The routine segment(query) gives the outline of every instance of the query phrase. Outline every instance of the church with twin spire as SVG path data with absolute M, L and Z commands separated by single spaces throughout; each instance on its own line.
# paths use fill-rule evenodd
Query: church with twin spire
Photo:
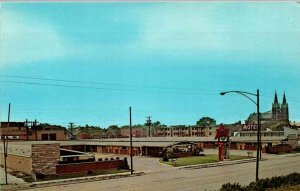
M 279 121 L 280 122 L 285 122 L 289 123 L 289 108 L 286 97 L 285 92 L 284 92 L 281 104 L 278 100 L 277 92 L 275 92 L 274 100 L 272 104 L 272 110 L 262 113 L 261 114 L 260 119 L 262 124 L 265 124 L 269 122 Z M 256 124 L 257 122 L 257 115 L 256 113 L 251 113 L 246 121 L 247 124 Z
M 273 101 L 272 108 L 272 119 L 275 120 L 289 121 L 289 111 L 288 102 L 287 104 L 285 93 L 283 95 L 283 99 L 281 105 L 278 101 L 277 94 L 277 92 L 275 92 L 274 103 Z

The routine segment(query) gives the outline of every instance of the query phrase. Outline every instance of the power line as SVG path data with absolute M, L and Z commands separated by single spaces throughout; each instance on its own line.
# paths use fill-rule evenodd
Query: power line
M 64 87 L 73 88 L 94 89 L 102 90 L 117 91 L 139 92 L 160 93 L 168 93 L 173 92 L 171 93 L 186 94 L 203 94 L 203 92 L 219 92 L 223 90 L 204 89 L 188 88 L 177 88 L 173 87 L 155 86 L 130 85 L 117 83 L 112 83 L 94 82 L 88 81 L 70 80 L 58 79 L 48 78 L 36 77 L 24 76 L 10 75 L 6 75 L 0 74 L 0 76 L 4 77 L 13 78 L 26 79 L 37 80 L 48 81 L 61 82 L 72 83 L 91 84 L 96 85 L 115 86 L 124 87 L 154 89 L 173 90 L 177 90 L 177 92 L 169 91 L 156 91 L 148 90 L 126 89 L 114 88 L 89 86 L 71 85 L 61 84 L 45 83 L 35 82 L 15 81 L 5 80 L 1 82 L 10 83 L 36 85 L 45 86 Z M 292 96 L 287 96 L 289 100 L 297 102 L 298 101 L 300 101 L 300 97 Z M 273 97 L 272 93 L 267 91 L 263 91 L 264 93 L 260 96 L 263 97 Z M 202 91 L 200 92 L 183 92 L 181 91 Z M 204 95 L 217 95 L 215 94 L 207 94 L 207 93 Z
M 178 90 L 197 91 L 203 91 L 214 92 L 218 92 L 222 90 L 215 90 L 203 89 L 185 88 L 166 87 L 162 86 L 149 86 L 135 85 L 131 85 L 116 83 L 112 83 L 94 82 L 88 81 L 70 80 L 59 79 L 47 78 L 36 77 L 22 76 L 8 75 L 4 75 L 0 74 L 0 76 L 5 77 L 13 78 L 26 79 L 49 81 L 63 82 L 72 83 L 93 84 L 96 85 L 119 86 L 130 87 L 138 88 L 142 88 L 157 89 L 161 89 Z
M 148 86 L 134 85 L 130 85 L 118 83 L 110 83 L 96 82 L 86 81 L 72 80 L 56 79 L 50 78 L 34 77 L 26 76 L 10 75 L 6 75 L 0 74 L 0 76 L 4 77 L 13 78 L 25 79 L 38 80 L 48 81 L 63 82 L 72 83 L 91 84 L 98 85 L 127 87 L 136 88 L 160 89 L 169 90 L 191 91 L 201 91 L 201 95 L 204 92 L 219 92 L 223 90 L 204 89 L 186 88 L 165 87 L 163 86 Z M 20 83 L 34 85 L 54 86 L 59 87 L 81 88 L 90 89 L 108 90 L 117 91 L 130 91 L 137 92 L 142 90 L 123 89 L 109 88 L 105 87 L 83 86 L 75 85 L 55 84 L 51 84 L 35 82 L 13 81 L 3 81 L 1 82 L 12 83 Z M 273 93 L 267 91 L 263 91 L 264 93 L 260 96 L 265 97 L 273 97 Z M 300 97 L 292 96 L 287 96 L 289 100 L 298 100 Z M 186 92 L 183 94 L 200 94 L 198 93 L 191 93 L 193 92 L 186 93 Z M 214 94 L 205 94 L 208 95 L 216 95 Z M 163 91 L 164 93 L 168 93 L 167 91 Z M 184 93 L 182 92 L 174 92 L 177 93 Z M 148 92 L 154 92 L 152 91 L 145 91 Z M 161 93 L 159 92 L 157 91 L 157 93 Z
M 44 86 L 63 87 L 72 88 L 91 89 L 98 90 L 117 91 L 123 91 L 139 93 L 137 92 L 155 93 L 173 93 L 180 94 L 203 95 L 203 93 L 199 92 L 200 93 L 192 92 L 182 92 L 176 91 L 172 92 L 168 91 L 155 91 L 147 90 L 149 91 L 141 90 L 123 89 L 108 88 L 102 87 L 85 86 L 71 85 L 58 84 L 48 83 L 29 82 L 21 81 L 7 81 L 5 80 L 1 82 L 7 83 L 20 84 L 35 85 Z M 204 95 L 219 96 L 218 94 L 207 94 L 207 93 Z

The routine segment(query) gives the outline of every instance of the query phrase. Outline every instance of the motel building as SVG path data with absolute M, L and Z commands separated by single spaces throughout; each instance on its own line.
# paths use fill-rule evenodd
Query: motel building
M 86 173 L 92 170 L 111 169 L 118 169 L 125 165 L 125 159 L 130 153 L 130 138 L 118 138 L 116 139 L 92 139 L 76 140 L 54 141 L 49 140 L 41 141 L 21 141 L 9 140 L 8 145 L 7 165 L 9 169 L 15 170 L 30 174 L 34 177 L 41 175 L 61 175 L 71 173 Z M 146 156 L 161 157 L 164 150 L 176 145 L 183 145 L 191 144 L 196 147 L 206 149 L 215 149 L 217 146 L 217 140 L 213 137 L 134 137 L 132 145 L 132 154 L 135 156 Z M 294 130 L 289 128 L 284 128 L 284 131 L 261 131 L 262 152 L 273 151 L 277 152 L 284 145 L 294 149 L 298 144 L 298 130 Z M 241 150 L 256 150 L 257 146 L 257 136 L 256 131 L 240 131 L 234 132 L 230 139 L 230 149 Z M 114 158 L 105 158 L 97 160 L 93 157 L 92 153 L 115 154 L 120 157 Z M 0 143 L 0 149 L 1 165 L 4 165 L 3 145 Z

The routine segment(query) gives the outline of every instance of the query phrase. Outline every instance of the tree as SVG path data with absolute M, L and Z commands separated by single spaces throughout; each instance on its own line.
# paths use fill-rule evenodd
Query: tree
M 161 122 L 159 121 L 155 121 L 157 122 L 154 122 L 150 125 L 153 127 L 158 128 L 162 128 L 167 127 L 167 125 L 159 123 Z
M 152 122 L 152 126 L 153 126 L 157 127 L 161 125 L 162 124 L 158 121 L 157 121 L 153 123 Z
M 212 118 L 208 117 L 203 117 L 197 121 L 196 125 L 202 127 L 207 127 L 216 125 L 216 120 Z
M 107 134 L 108 134 L 110 138 L 117 138 L 120 134 L 120 128 L 116 125 L 112 125 L 108 127 L 107 130 Z

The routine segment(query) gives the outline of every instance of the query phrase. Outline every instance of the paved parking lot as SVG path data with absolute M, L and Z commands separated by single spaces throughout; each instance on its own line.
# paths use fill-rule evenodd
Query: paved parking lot
M 157 160 L 160 158 L 152 157 L 147 157 L 137 156 L 133 156 L 133 162 L 134 170 L 141 172 L 139 171 L 147 172 L 147 173 L 155 171 L 159 171 L 172 168 L 172 167 L 158 163 Z M 122 158 L 127 157 L 128 163 L 130 167 L 130 156 L 126 155 L 108 154 L 104 154 L 94 153 L 97 161 L 98 158 L 113 158 L 120 157 L 120 159 L 124 159 Z

